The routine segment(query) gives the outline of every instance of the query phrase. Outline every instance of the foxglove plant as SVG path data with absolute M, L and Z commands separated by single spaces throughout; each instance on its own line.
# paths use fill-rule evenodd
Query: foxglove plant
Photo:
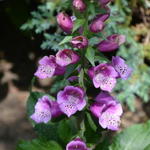
M 118 72 L 118 76 L 123 79 L 125 80 L 129 78 L 132 72 L 132 69 L 129 67 L 128 66 L 125 62 L 125 60 L 118 56 L 114 57 L 112 57 L 112 64 L 116 71 Z
M 73 46 L 74 47 L 80 49 L 86 48 L 88 45 L 88 39 L 86 37 L 82 36 L 77 36 L 73 38 L 72 37 L 71 43 Z
M 83 12 L 81 11 L 85 11 L 86 7 L 86 6 L 83 0 L 73 0 L 73 7 L 77 10 Z
M 125 36 L 123 35 L 114 34 L 112 35 L 107 37 L 107 39 L 102 41 L 98 44 L 98 47 L 99 51 L 104 52 L 108 52 L 116 50 L 121 45 L 125 42 Z
M 63 112 L 69 117 L 74 114 L 78 111 L 80 111 L 85 107 L 86 103 L 84 90 L 78 87 L 70 86 L 66 86 L 64 90 L 65 91 L 62 91 L 58 92 L 57 97 L 57 101 L 59 105 L 62 112 Z
M 65 70 L 65 67 L 63 67 L 59 66 L 56 62 L 56 60 L 55 56 L 51 55 L 48 57 L 49 56 L 44 56 L 43 58 L 39 60 L 39 65 L 37 70 L 34 75 L 41 79 L 49 78 L 55 75 L 60 75 L 64 74 Z
M 113 97 L 108 93 L 106 92 L 102 92 L 96 97 L 96 101 L 95 103 L 91 105 L 90 109 L 93 114 L 97 117 L 99 118 L 99 123 L 102 127 L 103 128 L 107 128 L 111 130 L 117 130 L 119 129 L 120 121 L 120 116 L 122 115 L 123 111 L 120 103 Z
M 64 32 L 69 33 L 72 31 L 73 27 L 73 22 L 70 16 L 69 17 L 66 13 L 62 12 L 60 13 L 59 13 L 57 17 L 57 21 L 60 27 Z
M 105 13 L 107 14 L 100 14 L 96 15 L 96 16 L 93 20 L 89 27 L 91 32 L 97 33 L 102 31 L 103 30 L 105 26 L 104 22 L 109 18 L 109 14 Z
M 46 95 L 49 95 L 49 97 L 44 94 L 31 92 L 34 102 L 32 102 L 32 113 L 30 112 L 30 118 L 34 121 L 36 128 L 38 124 L 43 123 L 49 125 L 51 130 L 55 127 L 56 135 L 58 131 L 59 136 L 58 141 L 53 137 L 58 143 L 59 140 L 65 150 L 94 150 L 99 143 L 100 140 L 98 139 L 90 143 L 88 139 L 88 131 L 93 133 L 97 135 L 101 135 L 98 129 L 104 130 L 108 129 L 109 130 L 116 131 L 120 129 L 121 117 L 123 113 L 123 109 L 120 102 L 115 97 L 111 96 L 110 92 L 113 92 L 119 78 L 125 80 L 129 78 L 132 72 L 132 70 L 126 63 L 124 59 L 118 56 L 113 56 L 110 61 L 104 56 L 105 52 L 113 53 L 110 52 L 119 48 L 125 41 L 125 36 L 121 34 L 117 33 L 110 35 L 106 34 L 107 30 L 107 21 L 111 15 L 107 5 L 112 0 L 99 0 L 95 1 L 77 0 L 73 0 L 70 7 L 73 8 L 71 13 L 73 17 L 69 17 L 64 11 L 59 13 L 56 18 L 58 25 L 64 32 L 65 38 L 57 45 L 67 45 L 72 48 L 60 49 L 55 55 L 45 56 L 41 59 L 40 59 L 38 68 L 34 75 L 40 79 L 51 78 L 53 80 L 50 91 Z M 98 7 L 100 2 L 100 8 L 106 12 L 101 13 L 97 12 L 93 16 L 93 8 Z M 99 40 L 97 42 L 93 41 L 95 37 Z M 28 104 L 30 104 L 31 99 L 30 98 Z M 97 95 L 97 90 L 100 93 Z
M 39 98 L 36 104 L 35 105 L 35 112 L 29 117 L 37 123 L 49 123 L 47 122 L 51 120 L 51 118 L 56 117 L 62 114 L 62 113 L 57 102 L 53 101 L 47 96 L 42 96 L 44 97 Z
M 65 50 L 61 50 L 57 52 L 56 57 L 56 63 L 61 66 L 64 67 L 70 64 L 74 64 L 78 62 L 79 61 L 79 57 L 73 50 L 67 49 L 63 49 Z
M 90 68 L 88 71 L 89 76 L 92 80 L 95 87 L 95 88 L 99 88 L 99 86 L 102 90 L 106 91 L 111 92 L 114 87 L 115 87 L 116 83 L 116 78 L 118 75 L 118 74 L 112 66 L 108 64 L 99 64 L 98 66 Z

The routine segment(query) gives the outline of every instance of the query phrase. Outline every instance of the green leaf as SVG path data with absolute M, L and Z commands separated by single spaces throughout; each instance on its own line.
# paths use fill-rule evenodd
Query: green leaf
M 69 82 L 66 80 L 59 79 L 59 77 L 57 77 L 56 76 L 55 81 L 52 85 L 50 91 L 51 94 L 55 94 L 56 93 L 67 85 L 69 85 Z
M 95 51 L 92 47 L 88 47 L 85 54 L 86 57 L 92 65 L 93 66 L 95 66 L 94 59 L 95 55 Z
M 150 144 L 144 149 L 145 150 L 150 150 Z
M 57 5 L 53 2 L 47 2 L 46 4 L 46 8 L 52 11 L 53 12 L 56 6 Z
M 72 39 L 72 36 L 67 36 L 57 45 L 61 45 L 66 43 L 71 41 L 70 40 Z
M 46 141 L 39 139 L 35 139 L 31 141 L 20 141 L 16 149 L 17 150 L 62 150 L 62 149 L 59 144 L 54 141 Z
M 85 23 L 85 19 L 76 19 L 74 25 L 72 33 L 73 32 L 74 32 L 79 28 Z
M 59 138 L 66 144 L 70 141 L 71 141 L 71 140 L 77 133 L 77 124 L 75 123 L 78 121 L 74 118 L 72 117 L 68 120 L 63 120 L 59 123 L 58 128 L 57 132 L 58 131 Z
M 108 146 L 110 145 L 110 137 L 104 137 L 104 139 L 98 144 L 96 146 L 94 150 L 108 150 Z M 103 137 L 100 139 L 101 140 Z M 104 130 L 103 132 L 105 132 Z
M 91 14 L 94 16 L 96 15 L 94 14 L 96 14 L 94 5 L 90 3 L 88 7 L 90 7 L 87 9 L 89 9 Z
M 146 122 L 148 123 L 142 124 L 134 125 L 126 129 L 117 135 L 114 139 L 111 146 L 110 145 L 109 150 L 143 150 L 147 148 L 150 143 L 150 121 Z
M 75 71 L 76 71 L 76 69 L 78 65 L 78 63 L 74 64 L 72 64 L 67 66 L 66 71 L 64 77 L 67 78 Z
M 89 45 L 93 46 L 99 43 L 100 41 L 98 37 L 93 37 L 89 39 Z
M 100 63 L 104 63 L 108 62 L 108 59 L 106 57 L 102 56 L 95 56 L 95 61 L 98 61 Z
M 40 124 L 36 124 L 34 128 L 34 129 L 38 135 L 40 137 L 41 137 L 46 140 L 55 140 L 56 141 L 57 140 L 58 142 L 59 137 L 58 139 L 57 131 L 58 127 L 58 123 L 53 123 L 51 122 L 47 124 L 42 123 Z
M 90 114 L 88 112 L 86 113 L 89 124 L 90 125 L 92 130 L 96 132 L 97 128 L 97 127 L 94 122 Z
M 97 131 L 94 131 L 92 126 L 92 128 L 91 129 L 91 125 L 87 117 L 85 120 L 85 130 L 84 135 L 86 139 L 86 142 L 89 143 L 94 143 L 95 144 L 96 143 L 100 140 L 101 132 Z

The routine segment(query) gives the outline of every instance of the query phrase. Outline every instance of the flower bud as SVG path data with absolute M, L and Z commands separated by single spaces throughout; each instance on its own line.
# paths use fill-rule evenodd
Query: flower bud
M 57 17 L 57 21 L 61 29 L 66 32 L 69 33 L 72 31 L 73 27 L 73 22 L 71 18 L 65 13 L 62 12 L 58 14 Z
M 104 23 L 100 20 L 96 20 L 98 21 L 94 21 L 94 22 L 90 24 L 90 31 L 96 33 L 97 33 L 103 30 L 104 26 Z
M 96 15 L 95 20 L 97 19 L 98 21 L 98 19 L 104 22 L 110 17 L 110 13 L 106 13 L 104 14 L 100 14 Z
M 86 37 L 82 36 L 78 36 L 74 37 L 71 41 L 71 45 L 72 43 L 73 47 L 80 49 L 82 49 L 86 47 L 87 47 L 88 43 L 88 41 Z
M 102 41 L 98 44 L 98 49 L 102 52 L 107 52 L 116 50 L 121 45 L 125 42 L 125 36 L 124 35 L 114 34 L 112 35 L 107 37 L 107 39 Z
M 106 14 L 100 14 L 95 17 L 90 25 L 90 31 L 96 33 L 97 33 L 103 30 L 104 26 L 104 21 L 105 21 L 109 18 L 110 14 L 108 13 Z
M 100 4 L 102 5 L 106 5 L 113 0 L 99 0 Z
M 83 11 L 86 9 L 86 6 L 84 2 L 82 1 L 84 0 L 73 0 L 73 5 L 75 9 L 82 12 Z

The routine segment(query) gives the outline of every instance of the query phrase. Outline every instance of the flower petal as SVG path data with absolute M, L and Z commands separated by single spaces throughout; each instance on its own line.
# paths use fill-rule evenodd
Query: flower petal
M 79 110 L 79 111 L 83 109 L 85 107 L 86 103 L 85 99 L 84 98 L 84 93 L 83 89 L 82 89 L 78 87 L 70 86 L 66 86 L 63 91 L 58 92 L 57 97 L 57 101 L 62 112 L 63 112 L 69 117 L 75 113 Z
M 64 102 L 64 103 L 59 104 L 59 106 L 62 112 L 64 113 L 69 117 L 74 114 L 76 113 L 77 109 L 77 107 L 73 104 L 68 102 Z
M 53 76 L 55 72 L 55 69 L 57 65 L 55 62 L 55 57 L 51 55 L 48 57 L 49 56 L 44 56 L 43 58 L 39 60 L 39 65 L 37 71 L 33 74 L 36 76 L 41 79 L 49 78 Z
M 88 150 L 87 146 L 86 146 L 85 142 L 80 139 L 76 139 L 72 141 L 67 144 L 66 149 L 67 150 Z
M 93 103 L 90 107 L 90 110 L 95 117 L 99 118 L 100 117 L 102 112 L 105 107 L 105 104 L 94 103 L 94 105 Z
M 80 100 L 80 101 L 77 106 L 77 108 L 80 112 L 86 105 L 86 100 Z
M 61 66 L 63 67 L 69 65 L 69 64 L 73 64 L 77 62 L 78 60 L 79 62 L 79 56 L 73 51 L 69 49 L 63 49 L 65 50 L 61 50 L 57 52 L 56 57 L 56 63 Z
M 100 88 L 105 91 L 111 92 L 115 86 L 116 84 L 116 79 L 114 78 L 108 77 L 104 77 L 104 75 L 101 79 L 100 84 Z
M 99 123 L 104 129 L 107 128 L 111 130 L 114 130 L 115 131 L 119 129 L 120 121 L 120 117 L 114 114 L 110 113 L 106 111 L 107 112 L 102 113 L 102 114 L 99 118 Z
M 129 78 L 131 76 L 132 70 L 129 66 L 128 68 L 128 66 L 122 58 L 118 56 L 114 57 L 112 59 L 112 65 L 113 65 L 115 69 L 118 73 L 121 78 L 125 80 Z
M 62 12 L 58 14 L 57 17 L 57 21 L 61 29 L 67 33 L 71 33 L 71 32 L 73 28 L 73 21 L 71 19 L 71 17 L 70 17 L 65 13 Z

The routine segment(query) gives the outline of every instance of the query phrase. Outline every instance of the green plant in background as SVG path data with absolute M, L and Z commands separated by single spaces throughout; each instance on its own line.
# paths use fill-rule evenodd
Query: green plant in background
M 135 18 L 132 18 L 132 14 L 133 14 L 132 10 L 138 6 L 136 5 L 141 5 L 145 8 L 147 3 L 146 1 L 129 1 L 117 0 L 114 6 L 112 6 L 115 14 L 116 13 L 116 9 L 120 15 L 120 17 L 115 20 L 121 23 L 120 24 L 120 25 L 117 24 L 119 32 L 127 36 L 127 40 L 126 45 L 122 46 L 118 52 L 117 54 L 127 59 L 129 64 L 131 64 L 134 69 L 134 72 L 132 76 L 128 82 L 120 82 L 120 83 L 116 89 L 116 91 L 120 91 L 118 95 L 118 98 L 123 101 L 126 101 L 129 106 L 130 106 L 131 110 L 134 110 L 134 105 L 135 95 L 139 96 L 144 102 L 148 102 L 149 101 L 150 81 L 148 80 L 149 72 L 150 74 L 150 69 L 148 65 L 144 62 L 145 57 L 144 53 L 144 49 L 142 44 L 135 40 L 136 33 L 132 28 L 130 25 L 131 21 Z M 127 87 L 129 83 L 130 87 Z M 120 21 L 119 18 L 123 20 Z M 114 28 L 116 28 L 115 25 Z
M 71 2 L 70 2 L 66 0 L 63 1 L 59 0 L 54 1 L 56 2 L 50 1 L 44 2 L 44 3 L 38 6 L 37 11 L 35 11 L 31 12 L 31 19 L 30 19 L 23 25 L 21 27 L 22 30 L 34 30 L 36 34 L 42 34 L 44 39 L 41 45 L 41 48 L 44 49 L 53 49 L 54 51 L 57 50 L 65 48 L 70 48 L 65 45 L 63 46 L 59 46 L 58 43 L 63 39 L 65 35 L 58 34 L 61 32 L 58 28 L 56 30 L 56 15 L 54 15 L 60 11 L 60 10 L 64 10 L 68 9 Z

